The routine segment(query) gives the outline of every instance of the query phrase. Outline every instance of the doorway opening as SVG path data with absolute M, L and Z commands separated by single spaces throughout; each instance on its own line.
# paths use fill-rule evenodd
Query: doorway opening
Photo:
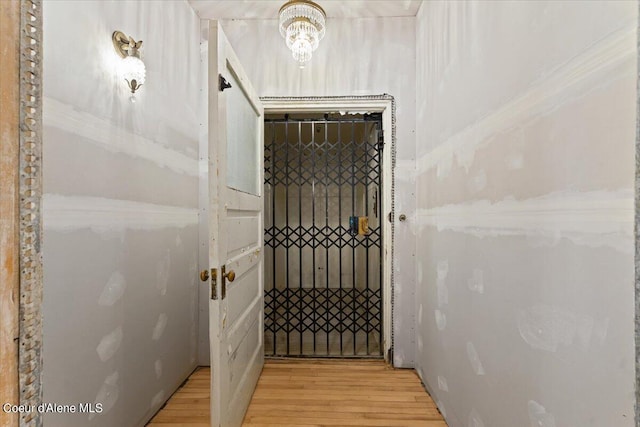
M 381 188 L 382 154 L 384 147 L 381 113 L 347 114 L 326 113 L 271 114 L 265 116 L 265 198 L 265 354 L 269 356 L 358 357 L 382 357 L 382 225 L 379 193 Z
M 264 206 L 265 242 L 264 246 L 265 326 L 264 335 L 265 355 L 269 357 L 304 357 L 383 358 L 390 363 L 392 359 L 392 327 L 393 189 L 394 130 L 393 125 L 393 96 L 383 95 L 357 97 L 261 98 L 265 109 L 264 142 Z

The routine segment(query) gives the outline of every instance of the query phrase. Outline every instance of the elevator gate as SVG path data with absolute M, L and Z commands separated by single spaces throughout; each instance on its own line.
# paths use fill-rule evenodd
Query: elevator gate
M 381 114 L 348 115 L 332 114 L 301 114 L 294 117 L 287 115 L 267 115 L 265 128 L 265 354 L 273 356 L 382 357 L 382 222 L 380 218 L 381 164 L 383 147 Z

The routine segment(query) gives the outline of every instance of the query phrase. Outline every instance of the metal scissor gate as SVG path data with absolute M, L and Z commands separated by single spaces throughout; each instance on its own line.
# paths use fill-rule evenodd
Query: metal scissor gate
M 348 115 L 332 114 L 266 116 L 265 124 L 265 351 L 267 355 L 281 356 L 378 357 L 382 356 L 382 256 L 382 235 L 380 215 L 381 165 L 383 144 L 381 114 Z

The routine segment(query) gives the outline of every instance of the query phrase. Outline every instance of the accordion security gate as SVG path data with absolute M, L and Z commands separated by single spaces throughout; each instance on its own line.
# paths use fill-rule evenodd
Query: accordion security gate
M 326 114 L 313 117 L 267 116 L 265 125 L 265 354 L 273 356 L 382 357 L 382 235 L 380 215 L 381 165 L 383 147 L 381 114 L 372 114 L 343 116 Z

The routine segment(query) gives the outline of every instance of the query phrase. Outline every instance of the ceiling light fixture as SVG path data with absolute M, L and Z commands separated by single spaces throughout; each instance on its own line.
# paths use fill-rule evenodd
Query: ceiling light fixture
M 325 35 L 325 27 L 326 13 L 319 5 L 310 0 L 290 0 L 282 6 L 279 12 L 279 26 L 281 35 L 285 38 L 287 47 L 291 50 L 294 58 L 299 63 L 300 68 L 304 68 L 305 64 L 311 59 L 313 51 L 317 49 L 319 42 Z
M 120 68 L 119 73 L 126 81 L 131 93 L 130 101 L 135 103 L 135 92 L 144 84 L 146 75 L 146 68 L 143 62 L 140 58 L 140 49 L 143 41 L 136 42 L 132 37 L 126 35 L 120 31 L 115 31 L 112 35 L 112 40 L 116 51 L 123 59 L 120 64 Z

